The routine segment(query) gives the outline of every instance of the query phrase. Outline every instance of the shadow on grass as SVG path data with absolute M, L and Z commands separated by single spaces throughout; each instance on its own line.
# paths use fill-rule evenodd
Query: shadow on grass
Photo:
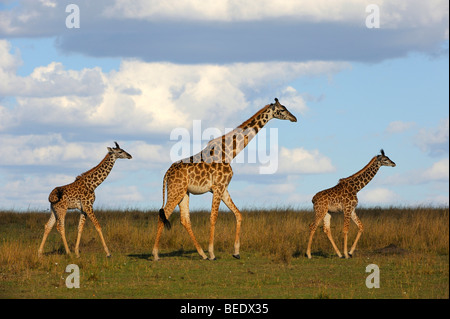
M 191 259 L 193 253 L 197 253 L 197 251 L 195 250 L 187 250 L 187 251 L 182 248 L 181 249 L 167 253 L 160 253 L 159 256 L 160 258 L 171 257 L 181 257 Z M 146 254 L 128 254 L 127 257 L 141 259 L 147 260 L 151 260 L 153 256 L 150 252 Z
M 334 256 L 327 253 L 323 251 L 319 251 L 315 252 L 312 252 L 311 255 L 313 257 L 317 257 L 330 258 L 334 257 Z M 296 258 L 305 257 L 307 258 L 306 253 L 300 251 L 296 251 L 293 255 L 292 253 L 292 257 Z M 336 256 L 337 258 L 337 255 Z
M 60 255 L 67 255 L 64 247 L 60 247 L 60 248 L 52 250 L 52 251 L 47 252 L 43 252 L 42 254 L 43 256 Z

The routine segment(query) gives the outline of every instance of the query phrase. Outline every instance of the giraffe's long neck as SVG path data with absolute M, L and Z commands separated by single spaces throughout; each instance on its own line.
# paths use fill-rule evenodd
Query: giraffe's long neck
M 248 144 L 273 116 L 269 109 L 270 105 L 266 105 L 249 119 L 233 130 L 222 136 L 211 140 L 202 151 L 181 161 L 198 163 L 203 161 L 209 163 L 215 162 L 226 163 L 230 163 Z
M 229 152 L 228 156 L 230 161 L 238 155 L 248 144 L 267 123 L 273 118 L 272 114 L 268 110 L 270 105 L 267 105 L 259 111 L 246 121 L 240 125 L 235 129 L 225 135 L 225 141 Z
M 90 170 L 84 173 L 77 177 L 77 179 L 82 178 L 84 179 L 86 185 L 89 189 L 93 190 L 99 186 L 107 177 L 112 169 L 115 163 L 116 159 L 115 157 L 108 153 L 100 163 L 96 166 Z
M 374 177 L 378 171 L 381 166 L 376 156 L 365 166 L 365 167 L 356 173 L 349 177 L 340 180 L 343 182 L 346 182 L 352 189 L 355 193 L 358 192 L 368 184 Z

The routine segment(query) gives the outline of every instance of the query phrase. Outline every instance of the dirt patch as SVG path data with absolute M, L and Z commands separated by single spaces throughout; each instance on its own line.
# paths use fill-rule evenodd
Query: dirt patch
M 402 254 L 407 254 L 409 251 L 399 247 L 393 244 L 389 244 L 389 245 L 383 248 L 377 249 L 373 251 L 374 253 L 381 254 L 390 255 L 395 254 L 404 255 Z

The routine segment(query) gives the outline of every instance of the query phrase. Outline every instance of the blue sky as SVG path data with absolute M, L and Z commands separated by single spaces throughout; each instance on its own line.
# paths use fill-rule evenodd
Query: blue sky
M 350 176 L 366 165 L 382 149 L 398 165 L 394 168 L 382 167 L 375 178 L 358 194 L 361 206 L 382 206 L 449 205 L 449 115 L 448 1 L 360 1 L 356 0 L 322 1 L 285 0 L 281 1 L 204 1 L 185 0 L 163 1 L 25 1 L 0 1 L 0 142 L 4 151 L 0 161 L 0 209 L 48 209 L 47 196 L 54 187 L 70 183 L 79 174 L 97 165 L 115 140 L 134 157 L 131 161 L 119 160 L 108 178 L 97 190 L 96 207 L 154 209 L 162 205 L 162 177 L 172 161 L 170 153 L 177 141 L 169 138 L 174 129 L 184 129 L 194 134 L 193 121 L 201 120 L 202 129 L 215 128 L 221 131 L 236 127 L 276 97 L 299 119 L 297 123 L 273 120 L 266 126 L 267 132 L 276 128 L 277 142 L 269 151 L 277 160 L 278 170 L 273 174 L 259 174 L 260 163 L 233 163 L 234 177 L 228 189 L 238 208 L 281 207 L 312 208 L 311 198 L 320 190 L 334 186 L 340 178 Z M 80 8 L 80 28 L 67 29 L 65 8 L 72 2 Z M 370 30 L 365 24 L 368 4 L 377 4 L 380 10 L 380 28 Z M 191 208 L 210 208 L 212 195 L 191 196 Z M 266 140 L 255 139 L 253 146 L 270 144 L 269 134 Z

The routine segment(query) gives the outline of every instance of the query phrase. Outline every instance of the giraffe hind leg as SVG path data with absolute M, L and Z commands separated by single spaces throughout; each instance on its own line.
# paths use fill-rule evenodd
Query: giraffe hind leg
M 324 219 L 324 232 L 325 232 L 335 251 L 340 258 L 342 258 L 342 255 L 335 243 L 332 236 L 331 231 L 330 225 L 331 223 L 331 215 L 328 213 L 326 213 Z
M 234 252 L 233 257 L 237 259 L 240 259 L 239 249 L 240 247 L 240 231 L 242 219 L 242 215 L 238 208 L 236 207 L 229 194 L 227 190 L 225 190 L 223 195 L 222 200 L 226 205 L 234 214 L 236 218 L 236 231 L 234 247 Z
M 199 254 L 203 259 L 207 259 L 207 257 L 203 250 L 197 241 L 193 232 L 191 225 L 189 214 L 189 196 L 187 193 L 183 198 L 179 205 L 180 209 L 180 215 L 181 223 L 184 227 L 188 233 L 195 246 L 197 251 Z
M 325 214 L 327 214 L 327 210 L 319 208 L 319 205 L 316 204 L 314 207 L 315 215 L 315 220 L 310 224 L 309 229 L 310 227 L 310 232 L 308 244 L 306 254 L 305 254 L 310 260 L 311 258 L 311 252 L 312 240 L 316 230 L 321 221 L 324 219 Z
M 54 212 L 53 208 L 51 208 L 51 215 L 47 223 L 46 223 L 43 237 L 42 241 L 38 250 L 38 256 L 42 256 L 45 242 L 56 221 L 55 213 Z
M 65 217 L 67 209 L 67 206 L 62 206 L 53 205 L 54 210 L 55 208 L 56 222 L 56 227 L 61 236 L 65 249 L 66 253 L 70 255 L 71 253 L 69 248 L 67 242 L 65 234 Z
M 165 207 L 159 211 L 158 223 L 154 246 L 153 247 L 152 254 L 155 261 L 159 260 L 159 242 L 165 225 L 164 220 L 167 220 L 167 222 L 176 206 L 181 202 L 183 198 L 187 191 L 182 192 L 180 191 L 174 191 L 168 187 L 167 201 Z M 182 184 L 181 186 L 177 185 L 181 189 L 187 189 L 187 182 L 186 185 Z M 166 226 L 167 229 L 167 223 Z

